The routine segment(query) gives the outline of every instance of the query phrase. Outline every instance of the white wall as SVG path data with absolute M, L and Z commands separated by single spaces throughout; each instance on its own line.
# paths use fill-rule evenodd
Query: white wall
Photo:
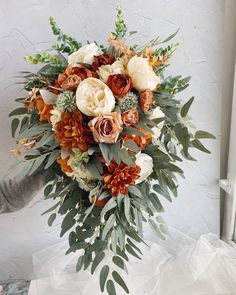
M 224 0 L 138 0 L 134 1 L 98 0 L 23 0 L 19 1 L 7 0 L 0 0 L 0 93 L 1 97 L 0 112 L 0 133 L 1 137 L 0 146 L 0 174 L 4 173 L 11 160 L 9 150 L 14 144 L 10 137 L 9 124 L 7 114 L 14 106 L 13 99 L 21 96 L 20 86 L 12 84 L 16 82 L 15 76 L 21 70 L 29 70 L 34 68 L 24 63 L 22 56 L 48 48 L 54 39 L 48 24 L 48 17 L 53 14 L 58 22 L 65 32 L 70 33 L 83 42 L 96 40 L 100 42 L 104 42 L 113 26 L 117 4 L 122 4 L 127 21 L 131 30 L 138 30 L 139 34 L 134 41 L 143 43 L 159 35 L 163 37 L 170 34 L 180 27 L 181 29 L 176 40 L 180 42 L 181 46 L 173 59 L 168 72 L 174 75 L 179 74 L 192 76 L 191 86 L 179 98 L 185 101 L 193 95 L 197 97 L 191 113 L 199 129 L 205 129 L 217 135 L 218 141 L 206 143 L 212 151 L 212 156 L 194 153 L 199 162 L 183 164 L 186 171 L 186 180 L 180 180 L 179 198 L 174 200 L 173 204 L 166 204 L 166 210 L 165 217 L 170 225 L 196 236 L 207 231 L 219 232 L 219 192 L 217 184 L 219 176 L 219 161 L 221 102 L 221 54 L 220 47 L 221 43 Z M 57 233 L 46 228 L 45 219 L 39 216 L 43 208 L 47 208 L 50 204 L 35 200 L 33 206 L 29 206 L 19 213 L 0 216 L 0 233 L 1 237 L 0 252 L 0 281 L 17 274 L 15 264 L 20 265 L 22 275 L 28 275 L 31 253 L 57 240 Z

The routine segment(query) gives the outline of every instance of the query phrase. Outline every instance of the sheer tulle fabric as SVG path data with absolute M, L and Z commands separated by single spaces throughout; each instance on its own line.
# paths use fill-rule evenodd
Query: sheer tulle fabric
M 196 295 L 221 295 L 236 294 L 236 249 L 219 240 L 216 235 L 210 234 L 203 235 L 197 240 L 192 239 L 186 235 L 175 230 L 171 229 L 169 238 L 163 242 L 151 239 L 146 240 L 149 247 L 142 245 L 143 258 L 142 261 L 130 257 L 130 261 L 127 265 L 129 271 L 129 275 L 122 274 L 129 287 L 131 295 Z M 79 254 L 75 253 L 65 256 L 64 254 L 68 247 L 67 242 L 62 242 L 43 250 L 35 255 L 34 260 L 35 271 L 38 279 L 32 282 L 30 288 L 29 295 L 70 295 L 101 294 L 99 287 L 99 267 L 94 277 L 87 270 L 76 274 L 74 271 Z M 117 295 L 127 294 L 121 288 L 117 288 Z M 106 263 L 109 263 L 109 257 Z

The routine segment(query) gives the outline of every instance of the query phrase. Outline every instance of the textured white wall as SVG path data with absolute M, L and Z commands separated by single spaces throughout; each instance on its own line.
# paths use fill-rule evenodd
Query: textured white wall
M 4 173 L 11 160 L 9 149 L 15 146 L 10 136 L 9 121 L 7 115 L 14 106 L 13 99 L 17 97 L 21 97 L 20 86 L 13 85 L 16 81 L 15 77 L 20 70 L 35 70 L 24 62 L 23 56 L 47 49 L 54 40 L 47 21 L 52 14 L 64 31 L 70 33 L 83 42 L 96 40 L 100 42 L 106 41 L 107 36 L 112 29 L 115 17 L 115 8 L 118 4 L 122 4 L 127 22 L 131 30 L 138 30 L 140 34 L 132 39 L 137 42 L 143 43 L 159 35 L 163 37 L 170 34 L 180 27 L 181 29 L 176 39 L 181 45 L 173 60 L 168 72 L 172 74 L 192 75 L 191 87 L 178 97 L 184 101 L 193 95 L 197 97 L 191 113 L 199 129 L 205 129 L 217 135 L 218 140 L 207 144 L 212 151 L 211 156 L 195 152 L 198 162 L 183 164 L 186 171 L 186 179 L 180 181 L 179 198 L 174 200 L 173 204 L 166 204 L 166 210 L 165 217 L 169 224 L 193 235 L 197 235 L 207 231 L 219 232 L 219 192 L 217 184 L 219 176 L 219 149 L 221 97 L 221 83 L 222 79 L 220 70 L 221 54 L 220 50 L 224 0 L 137 0 L 133 1 L 99 0 L 26 0 L 17 1 L 9 0 L 0 0 L 0 136 L 0 175 Z M 40 217 L 40 213 L 51 204 L 40 201 L 40 196 L 29 206 L 19 213 L 0 216 L 0 280 L 15 276 L 28 276 L 31 253 L 57 240 L 57 231 L 48 230 L 44 218 Z

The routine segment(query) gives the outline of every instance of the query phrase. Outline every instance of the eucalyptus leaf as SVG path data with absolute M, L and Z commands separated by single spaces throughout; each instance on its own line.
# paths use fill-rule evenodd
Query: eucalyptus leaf
M 116 206 L 117 208 L 117 203 L 115 199 L 116 198 L 111 198 L 104 207 L 101 212 L 101 216 L 103 216 L 109 211 L 115 208 Z
M 208 132 L 200 130 L 196 132 L 194 136 L 196 139 L 216 139 L 216 137 L 212 134 Z
M 105 253 L 103 252 L 98 252 L 96 255 L 92 264 L 91 270 L 91 274 L 93 274 L 96 269 L 101 262 L 104 258 L 105 257 Z
M 128 252 L 133 256 L 141 260 L 140 256 L 138 256 L 138 255 L 129 244 L 126 244 L 126 247 L 125 247 Z
M 105 224 L 105 226 L 102 232 L 102 240 L 105 240 L 108 233 L 113 227 L 116 221 L 116 217 L 115 214 L 112 214 L 108 219 Z
M 84 264 L 84 256 L 80 256 L 78 259 L 76 266 L 76 271 L 79 272 L 82 268 Z
M 27 113 L 27 109 L 23 107 L 19 107 L 21 108 L 18 108 L 13 111 L 9 114 L 9 117 L 14 116 L 23 115 L 21 114 L 26 114 Z
M 103 293 L 104 289 L 108 276 L 109 272 L 109 267 L 108 265 L 104 265 L 102 269 L 101 268 L 100 277 L 100 288 Z
M 115 271 L 113 271 L 112 274 L 112 276 L 116 283 L 120 285 L 125 291 L 128 295 L 129 294 L 129 290 L 126 284 L 120 275 Z
M 16 131 L 19 125 L 20 121 L 18 118 L 14 118 L 11 123 L 12 138 L 13 137 L 14 139 Z
M 191 97 L 183 106 L 181 109 L 181 115 L 182 117 L 186 117 L 191 106 L 194 100 L 194 97 Z
M 124 210 L 125 216 L 128 222 L 130 222 L 130 210 L 131 206 L 130 202 L 130 198 L 128 196 L 124 198 Z
M 52 226 L 52 225 L 56 218 L 56 213 L 52 213 L 49 217 L 48 221 L 48 225 L 51 226 Z
M 109 295 L 116 295 L 115 285 L 114 284 L 112 280 L 108 280 L 106 284 L 106 288 Z

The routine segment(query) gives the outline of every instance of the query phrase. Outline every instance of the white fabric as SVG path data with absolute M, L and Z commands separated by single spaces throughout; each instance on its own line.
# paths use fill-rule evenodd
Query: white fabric
M 165 241 L 147 241 L 149 247 L 142 245 L 143 259 L 140 261 L 131 257 L 128 265 L 129 275 L 122 274 L 129 287 L 131 295 L 236 295 L 236 249 L 219 240 L 215 234 L 207 234 L 200 237 L 199 240 L 195 240 L 186 235 L 175 230 L 171 229 L 169 238 Z M 73 294 L 84 295 L 91 294 L 96 295 L 101 294 L 99 287 L 99 268 L 93 277 L 88 271 L 77 273 L 73 272 L 78 258 L 78 253 L 72 254 L 65 256 L 64 254 L 67 249 L 67 242 L 64 242 L 48 248 L 36 254 L 34 258 L 35 268 L 37 275 L 40 279 L 32 281 L 28 295 L 75 295 Z M 127 294 L 118 286 L 117 291 L 118 295 Z

